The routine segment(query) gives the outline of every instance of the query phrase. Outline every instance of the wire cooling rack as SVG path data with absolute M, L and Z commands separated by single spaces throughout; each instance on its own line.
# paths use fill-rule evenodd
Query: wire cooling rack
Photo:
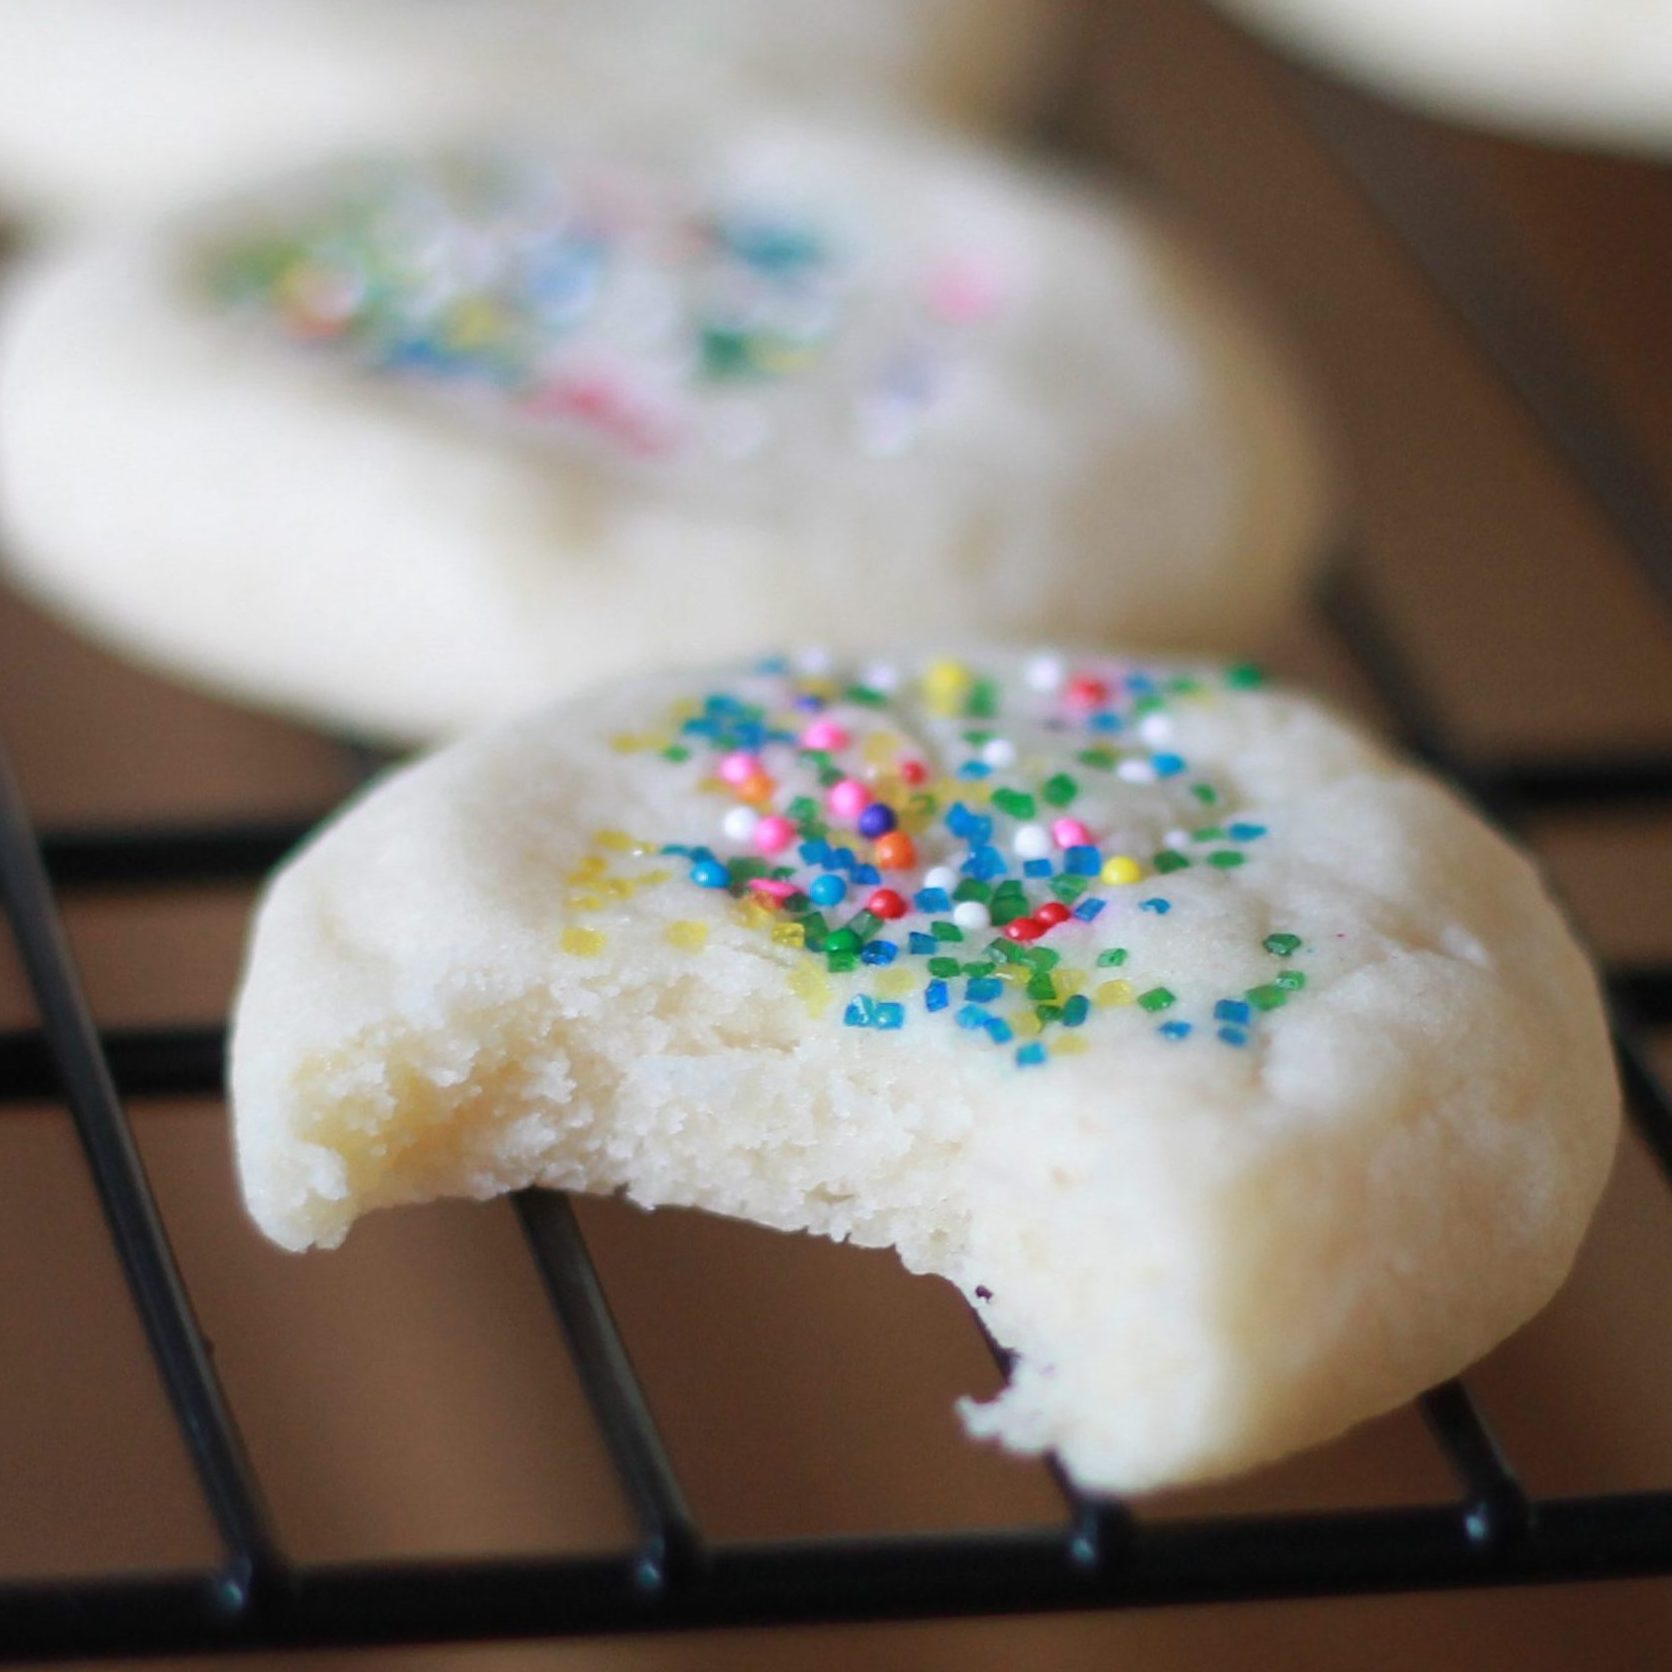
M 1376 1510 L 1149 1520 L 1118 1502 L 1081 1495 L 1059 1475 L 1065 1511 L 1056 1527 L 755 1543 L 709 1543 L 690 1512 L 568 1202 L 556 1193 L 526 1192 L 515 1206 L 637 1525 L 631 1548 L 587 1556 L 321 1565 L 293 1562 L 280 1544 L 180 1276 L 124 1114 L 123 1099 L 220 1093 L 224 1050 L 221 1027 L 96 1030 L 58 923 L 58 892 L 203 885 L 258 878 L 306 832 L 305 821 L 33 831 L 0 759 L 0 893 L 38 1008 L 40 1027 L 0 1034 L 0 1102 L 57 1100 L 74 1119 L 113 1242 L 224 1550 L 211 1570 L 0 1583 L 0 1661 L 520 1638 L 795 1622 L 878 1620 L 1597 1579 L 1672 1572 L 1672 1490 L 1534 1500 L 1459 1381 L 1425 1394 L 1420 1410 L 1459 1487 L 1449 1502 Z M 1308 125 L 1377 211 L 1672 607 L 1672 508 L 1585 378 L 1554 319 L 1545 317 L 1422 129 L 1366 100 L 1296 77 Z M 1326 591 L 1327 618 L 1394 714 L 1409 746 L 1509 826 L 1541 812 L 1672 801 L 1672 740 L 1665 752 L 1481 761 L 1460 751 L 1346 562 Z M 1643 1052 L 1641 1029 L 1672 1020 L 1672 968 L 1609 969 L 1614 1029 L 1631 1111 L 1664 1172 L 1672 1173 L 1672 1097 Z

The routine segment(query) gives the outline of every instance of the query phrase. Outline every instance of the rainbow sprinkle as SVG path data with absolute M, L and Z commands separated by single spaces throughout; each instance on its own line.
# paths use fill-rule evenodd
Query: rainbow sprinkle
M 276 324 L 292 341 L 331 349 L 365 371 L 417 383 L 528 429 L 598 442 L 616 456 L 740 458 L 782 446 L 850 445 L 878 455 L 902 451 L 949 396 L 973 330 L 1004 305 L 1004 284 L 980 250 L 952 249 L 922 259 L 879 248 L 845 218 L 818 216 L 723 181 L 700 191 L 673 172 L 608 159 L 558 161 L 482 152 L 431 161 L 366 163 L 339 170 L 272 206 L 252 229 L 223 239 L 210 255 L 207 278 L 219 298 Z
M 1125 665 L 1075 669 L 1056 658 L 1037 658 L 1010 686 L 951 659 L 934 660 L 918 671 L 881 665 L 853 679 L 813 656 L 770 659 L 734 683 L 678 703 L 656 731 L 610 739 L 617 752 L 645 754 L 686 777 L 710 827 L 672 841 L 645 841 L 602 830 L 570 879 L 583 910 L 600 910 L 643 887 L 726 895 L 742 922 L 786 950 L 789 989 L 815 1017 L 835 1010 L 842 1027 L 869 1032 L 904 1032 L 936 1021 L 1028 1068 L 1083 1048 L 1079 1034 L 1118 1012 L 1172 1044 L 1203 1039 L 1246 1050 L 1308 986 L 1305 937 L 1288 926 L 1270 930 L 1249 946 L 1246 968 L 1268 973 L 1212 995 L 1156 966 L 1174 920 L 1200 908 L 1203 890 L 1237 890 L 1274 838 L 1266 823 L 1228 815 L 1203 826 L 1198 809 L 1227 800 L 1177 749 L 1172 715 L 1184 704 L 1235 701 L 1258 682 L 1248 667 L 1214 679 Z M 1090 785 L 1123 785 L 1113 805 L 1142 804 L 1116 833 L 1098 830 L 1094 812 L 1112 798 L 1085 793 Z M 952 747 L 914 743 L 903 699 L 925 706 Z M 666 939 L 693 953 L 709 945 L 702 918 L 671 922 Z M 601 932 L 572 926 L 562 934 L 564 949 L 585 957 L 602 949 Z M 1191 880 L 1189 899 L 1146 893 L 1140 885 L 1159 875 Z M 1162 819 L 1165 838 L 1131 853 L 1135 829 Z M 617 875 L 604 853 L 630 868 Z

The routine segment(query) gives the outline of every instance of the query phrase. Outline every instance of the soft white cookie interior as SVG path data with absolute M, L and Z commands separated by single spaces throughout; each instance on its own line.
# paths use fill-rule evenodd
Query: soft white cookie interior
M 172 208 L 351 146 L 434 142 L 446 134 L 535 121 L 578 104 L 647 109 L 764 94 L 838 109 L 919 107 L 956 120 L 990 123 L 1017 116 L 1037 89 L 1058 20 L 1051 0 L 802 0 L 447 0 L 7 0 L 0 7 L 0 200 L 52 216 L 125 216 Z
M 0 325 L 0 510 L 14 574 L 26 588 L 133 655 L 253 701 L 402 741 L 449 735 L 601 676 L 807 637 L 851 646 L 922 621 L 936 631 L 1246 649 L 1292 610 L 1319 542 L 1325 497 L 1316 438 L 1287 365 L 1237 299 L 1151 215 L 911 130 L 844 131 L 740 116 L 692 126 L 680 119 L 634 140 L 657 167 L 783 184 L 869 225 L 892 268 L 948 249 L 987 251 L 1007 275 L 1013 298 L 959 352 L 957 390 L 903 453 L 879 457 L 844 443 L 686 469 L 633 468 L 563 438 L 521 437 L 446 406 L 429 390 L 359 370 L 210 301 L 204 271 L 209 251 L 243 220 L 235 208 L 152 232 L 102 236 L 42 257 L 17 279 Z
M 1663 152 L 1672 147 L 1672 0 L 1323 0 L 1220 0 L 1223 6 L 1347 74 L 1405 93 L 1444 112 L 1575 141 Z
M 618 752 L 606 740 L 653 725 L 675 700 L 727 684 L 693 675 L 626 682 L 457 745 L 377 786 L 277 876 L 260 910 L 236 1016 L 231 1083 L 242 1180 L 256 1221 L 284 1246 L 335 1245 L 364 1211 L 446 1195 L 482 1197 L 536 1183 L 678 1204 L 897 1249 L 909 1266 L 956 1282 L 1021 1362 L 1000 1399 L 964 1412 L 970 1430 L 1024 1451 L 1055 1448 L 1084 1483 L 1128 1491 L 1233 1472 L 1329 1436 L 1461 1369 L 1540 1307 L 1563 1278 L 1609 1169 L 1619 1116 L 1608 1042 L 1592 974 L 1528 862 L 1436 784 L 1397 762 L 1316 704 L 1284 693 L 1228 693 L 1178 708 L 1174 746 L 1269 831 L 1235 873 L 1200 865 L 1120 892 L 1095 923 L 1069 925 L 1054 944 L 1129 948 L 1124 974 L 1177 992 L 1177 1015 L 1207 1015 L 1215 995 L 1272 979 L 1271 932 L 1301 934 L 1307 987 L 1234 1049 L 1203 1027 L 1169 1040 L 1139 1005 L 1093 1011 L 1082 1052 L 1030 1069 L 911 998 L 895 1033 L 844 1026 L 842 1005 L 874 972 L 836 977 L 833 1004 L 813 1016 L 793 980 L 808 956 L 745 924 L 727 894 L 674 879 L 578 916 L 569 880 L 602 826 L 654 841 L 712 841 L 723 806 L 693 787 L 702 769 Z M 1179 815 L 1165 787 L 1085 774 L 1076 814 L 1144 851 Z M 904 735 L 934 769 L 956 762 L 956 727 L 907 702 Z M 580 922 L 601 932 L 592 956 L 565 950 L 563 933 Z M 669 944 L 674 921 L 706 924 L 703 951 Z M 1172 902 L 1164 917 L 1138 904 L 1158 891 Z

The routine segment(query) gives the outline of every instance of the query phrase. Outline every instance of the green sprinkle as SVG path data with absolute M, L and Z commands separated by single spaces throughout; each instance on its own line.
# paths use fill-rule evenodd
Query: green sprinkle
M 1238 850 L 1216 850 L 1207 856 L 1207 863 L 1223 870 L 1235 868 L 1246 863 L 1246 855 Z
M 943 979 L 949 979 L 959 977 L 962 967 L 958 959 L 947 956 L 937 956 L 929 958 L 928 969 L 932 976 Z
M 1224 829 L 1219 826 L 1209 826 L 1192 831 L 1192 840 L 1202 843 L 1224 839 Z
M 1176 694 L 1193 694 L 1202 690 L 1202 682 L 1192 675 L 1176 675 L 1166 681 L 1166 689 Z
M 972 718 L 992 718 L 998 711 L 998 683 L 991 679 L 979 679 L 971 686 L 965 712 Z
M 1060 1020 L 1063 1015 L 1063 1006 L 1056 1003 L 1043 1003 L 1035 1006 L 1035 1015 L 1042 1024 L 1049 1024 Z
M 1290 933 L 1281 932 L 1268 935 L 1262 943 L 1265 950 L 1279 957 L 1289 957 L 1302 946 L 1301 937 Z
M 767 876 L 770 867 L 764 859 L 750 856 L 736 858 L 729 862 L 728 871 L 734 885 Z
M 1056 981 L 1049 973 L 1041 972 L 1033 975 L 1027 983 L 1026 991 L 1029 998 L 1037 1000 L 1050 1001 L 1056 998 Z
M 1079 787 L 1075 779 L 1065 773 L 1056 773 L 1042 787 L 1041 794 L 1050 805 L 1058 807 L 1067 807 L 1077 798 Z
M 845 695 L 848 700 L 865 706 L 876 707 L 886 706 L 887 698 L 883 692 L 862 684 L 852 684 L 846 690 Z
M 1113 750 L 1100 746 L 1094 746 L 1078 752 L 1076 759 L 1081 764 L 1094 769 L 1107 771 L 1113 770 L 1118 761 L 1118 756 Z
M 1159 694 L 1149 693 L 1140 697 L 1134 702 L 1133 709 L 1135 714 L 1142 715 L 1164 711 L 1167 706 L 1165 698 Z
M 961 943 L 965 938 L 962 930 L 952 922 L 944 920 L 932 920 L 930 927 L 931 933 L 938 941 Z
M 1051 949 L 1039 946 L 1021 948 L 1021 961 L 1037 971 L 1047 972 L 1055 968 L 1061 961 L 1061 954 Z
M 1281 986 L 1274 984 L 1262 984 L 1246 991 L 1244 997 L 1260 1011 L 1270 1011 L 1282 1007 L 1287 1001 L 1287 993 Z
M 1025 898 L 1008 895 L 995 895 L 990 907 L 990 917 L 994 926 L 1001 927 L 1021 917 L 1028 915 L 1029 908 Z
M 1241 663 L 1227 669 L 1224 677 L 1226 686 L 1232 689 L 1253 689 L 1265 684 L 1265 675 L 1257 665 L 1250 663 Z
M 1023 961 L 1022 949 L 1006 938 L 1000 937 L 989 944 L 984 950 L 986 956 L 998 963 L 1018 963 Z
M 828 950 L 833 956 L 845 953 L 856 953 L 862 945 L 862 938 L 852 927 L 842 927 L 829 934 L 826 944 Z
M 1307 983 L 1307 978 L 1304 973 L 1292 970 L 1287 970 L 1279 972 L 1275 979 L 1276 986 L 1287 991 L 1297 991 L 1303 989 Z
M 1137 1003 L 1148 1012 L 1158 1012 L 1166 1009 L 1176 1002 L 1176 995 L 1170 990 L 1164 987 L 1158 986 L 1138 995 Z
M 992 796 L 992 805 L 1014 818 L 1026 820 L 1035 817 L 1036 804 L 1034 796 L 1006 787 L 995 791 Z
M 1197 783 L 1190 786 L 1192 795 L 1202 804 L 1206 806 L 1214 806 L 1218 804 L 1220 799 L 1218 791 L 1212 785 L 1204 783 Z
M 1188 857 L 1173 850 L 1162 850 L 1154 855 L 1152 863 L 1156 872 L 1164 874 L 1178 871 L 1190 866 L 1191 862 Z
M 691 756 L 690 748 L 676 744 L 664 748 L 661 752 L 661 757 L 668 761 L 677 763 L 687 761 Z
M 841 768 L 832 765 L 819 771 L 819 781 L 822 787 L 829 788 L 842 781 L 845 775 Z
M 881 925 L 882 919 L 868 910 L 862 909 L 849 919 L 846 927 L 862 939 L 869 939 Z
M 1097 967 L 1119 967 L 1125 964 L 1128 955 L 1127 949 L 1119 947 L 1113 947 L 1100 952 L 1096 960 Z
M 997 966 L 989 960 L 977 960 L 964 963 L 962 967 L 962 973 L 972 979 L 982 979 L 992 976 Z
M 1071 905 L 1077 901 L 1090 885 L 1090 878 L 1081 875 L 1070 874 L 1053 879 L 1050 885 L 1051 892 L 1062 902 Z
M 985 903 L 992 897 L 993 891 L 989 883 L 973 878 L 966 878 L 957 884 L 952 895 L 954 902 L 967 902 L 971 901 Z
M 832 973 L 847 973 L 857 968 L 859 961 L 858 954 L 851 950 L 830 950 L 827 956 L 827 969 Z

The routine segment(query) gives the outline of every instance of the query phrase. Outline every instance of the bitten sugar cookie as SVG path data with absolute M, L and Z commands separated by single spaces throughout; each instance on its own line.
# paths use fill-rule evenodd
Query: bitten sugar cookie
M 283 1246 L 335 1245 L 364 1211 L 444 1195 L 488 1196 L 534 1183 L 690 1206 L 898 1250 L 909 1267 L 955 1281 L 1020 1362 L 997 1402 L 964 1410 L 969 1429 L 1026 1452 L 1054 1447 L 1087 1485 L 1128 1491 L 1223 1474 L 1324 1439 L 1459 1370 L 1543 1305 L 1565 1273 L 1611 1164 L 1619 1104 L 1594 977 L 1526 860 L 1445 792 L 1306 699 L 1262 690 L 1253 671 L 987 654 L 832 665 L 823 656 L 619 683 L 456 746 L 376 787 L 279 873 L 260 910 L 234 1025 L 232 1087 L 243 1189 L 258 1224 Z
M 841 5 L 760 0 L 356 0 L 5 0 L 0 6 L 0 202 L 55 216 L 154 213 L 351 146 L 434 142 L 440 136 L 540 118 L 577 103 L 649 110 L 758 93 L 841 109 L 920 108 L 958 121 L 995 123 L 1019 117 L 1039 92 L 1060 20 L 1057 0 L 843 0 Z
M 455 732 L 592 678 L 803 638 L 863 645 L 879 631 L 994 633 L 1223 647 L 1255 642 L 1293 604 L 1319 531 L 1321 492 L 1310 432 L 1286 369 L 1231 296 L 1148 215 L 914 131 L 854 133 L 729 117 L 584 148 L 342 167 L 160 234 L 106 237 L 42 259 L 21 281 L 0 331 L 0 467 L 8 549 L 21 584 L 135 654 L 260 702 L 402 740 Z
M 1672 149 L 1672 0 L 1381 0 L 1220 0 L 1224 7 L 1343 73 L 1415 99 L 1442 114 L 1579 143 L 1663 153 Z

